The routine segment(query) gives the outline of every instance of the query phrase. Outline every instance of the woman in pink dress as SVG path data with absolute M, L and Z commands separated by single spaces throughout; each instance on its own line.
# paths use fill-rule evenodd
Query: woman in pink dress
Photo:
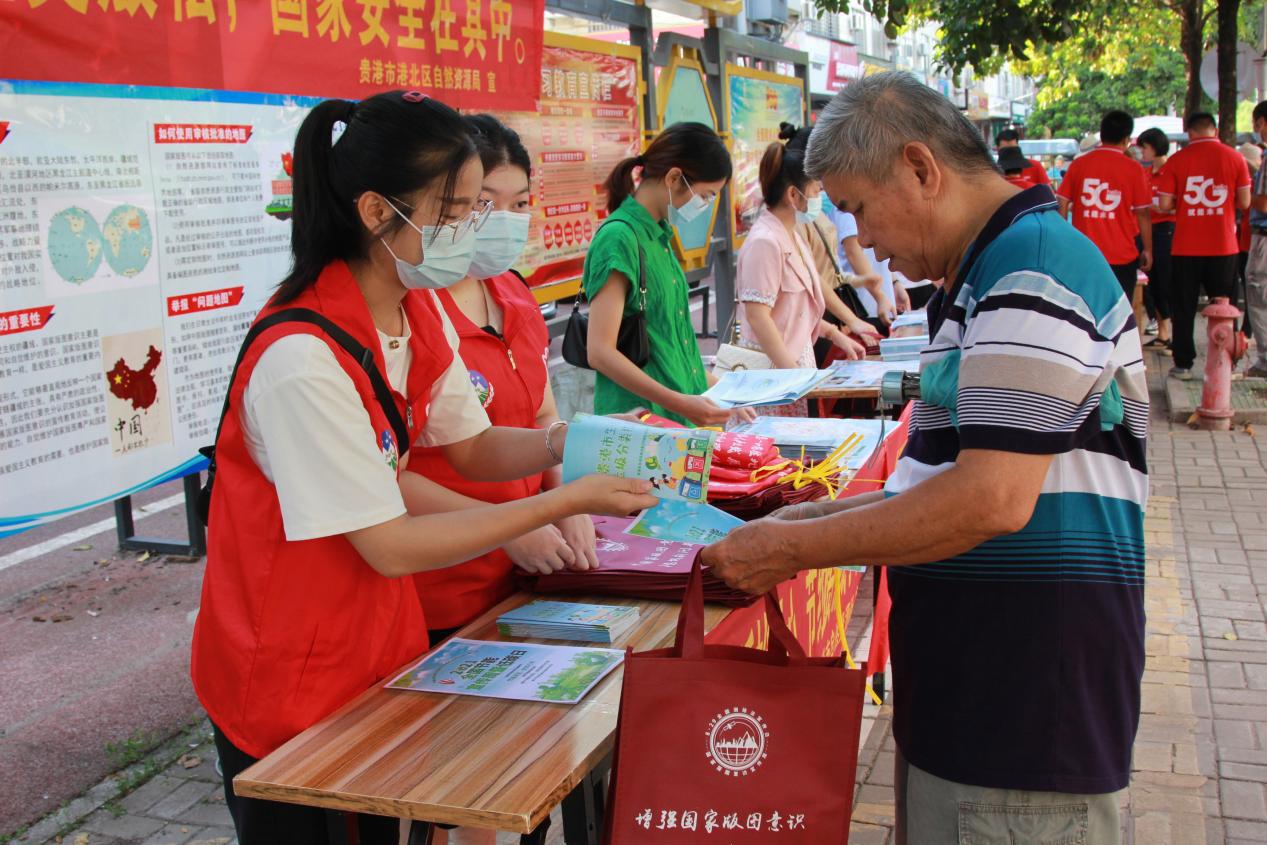
M 740 346 L 765 353 L 774 368 L 815 368 L 814 343 L 821 335 L 843 350 L 849 359 L 862 358 L 865 348 L 839 329 L 824 320 L 825 304 L 821 283 L 809 249 L 796 230 L 798 224 L 812 222 L 821 212 L 824 199 L 821 184 L 806 177 L 803 167 L 804 148 L 776 142 L 769 145 L 762 158 L 759 173 L 764 203 L 738 255 L 736 287 L 740 308 Z M 765 413 L 798 416 L 808 415 L 805 400 L 789 405 L 761 409 Z

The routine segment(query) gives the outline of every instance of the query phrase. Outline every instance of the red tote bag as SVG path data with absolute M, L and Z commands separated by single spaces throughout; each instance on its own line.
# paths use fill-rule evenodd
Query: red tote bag
M 701 568 L 697 558 L 687 587 L 673 648 L 626 655 L 604 843 L 608 845 L 634 845 L 715 842 L 730 845 L 779 842 L 822 845 L 847 842 L 854 788 L 866 669 L 848 669 L 844 658 L 809 658 L 787 626 L 773 594 L 764 596 L 770 632 L 770 650 L 704 644 Z

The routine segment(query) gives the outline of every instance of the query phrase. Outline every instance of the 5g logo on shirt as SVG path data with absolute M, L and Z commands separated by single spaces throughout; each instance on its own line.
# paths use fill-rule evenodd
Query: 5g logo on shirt
M 1100 179 L 1089 178 L 1083 181 L 1080 203 L 1084 210 L 1084 216 L 1094 218 L 1116 219 L 1115 211 L 1121 204 L 1121 191 L 1112 190 L 1109 183 Z
M 1183 198 L 1184 202 L 1189 206 L 1186 210 L 1187 216 L 1222 215 L 1224 206 L 1228 196 L 1228 189 L 1226 185 L 1216 184 L 1214 179 L 1197 175 L 1188 177 Z

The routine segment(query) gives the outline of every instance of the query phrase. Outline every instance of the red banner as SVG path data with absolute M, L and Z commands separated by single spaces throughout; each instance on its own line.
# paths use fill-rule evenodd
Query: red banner
M 167 297 L 168 316 L 176 316 L 237 306 L 243 299 L 244 290 L 242 286 L 176 296 Z
M 0 3 L 0 78 L 196 88 L 358 99 L 383 90 L 401 88 L 423 91 L 457 107 L 535 111 L 540 86 L 544 0 L 161 0 L 24 0 Z
M 53 314 L 54 305 L 46 305 L 5 312 L 0 312 L 0 336 L 40 330 L 45 326 Z

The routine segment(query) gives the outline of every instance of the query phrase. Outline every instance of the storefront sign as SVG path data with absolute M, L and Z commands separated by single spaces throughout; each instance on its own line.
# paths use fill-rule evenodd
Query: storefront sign
M 829 59 L 827 67 L 827 80 L 826 84 L 829 91 L 836 92 L 842 90 L 852 81 L 862 76 L 862 68 L 860 64 L 856 47 L 832 41 L 829 50 Z

